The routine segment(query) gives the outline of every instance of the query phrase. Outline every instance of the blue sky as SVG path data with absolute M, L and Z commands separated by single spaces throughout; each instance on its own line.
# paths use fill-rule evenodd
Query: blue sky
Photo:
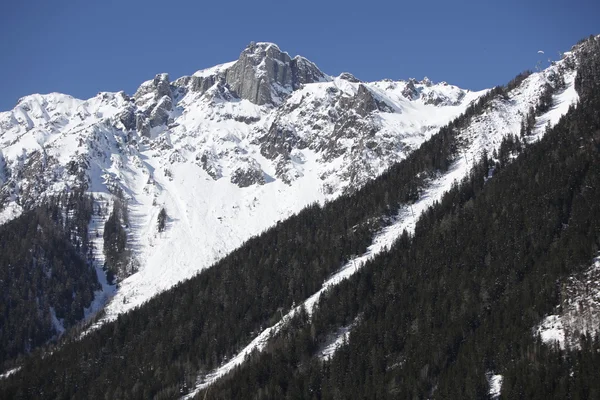
M 273 41 L 292 56 L 300 54 L 315 62 L 324 72 L 335 75 L 347 70 L 362 80 L 422 78 L 426 76 L 435 81 L 445 81 L 468 89 L 480 89 L 505 83 L 522 70 L 535 69 L 537 62 L 558 58 L 558 52 L 567 50 L 581 38 L 600 33 L 600 0 L 504 1 L 360 1 L 244 1 L 122 0 L 118 1 L 34 0 L 25 1 L 5 0 L 0 16 L 0 110 L 10 110 L 21 96 L 33 93 L 64 92 L 80 98 L 89 98 L 101 91 L 125 91 L 131 94 L 144 81 L 161 72 L 168 72 L 173 79 L 216 64 L 234 60 L 250 41 Z

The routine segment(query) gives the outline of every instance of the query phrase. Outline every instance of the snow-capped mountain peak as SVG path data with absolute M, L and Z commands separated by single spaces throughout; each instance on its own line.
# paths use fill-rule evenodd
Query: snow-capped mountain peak
M 168 74 L 161 74 L 143 83 L 131 97 L 123 93 L 102 93 L 86 101 L 59 94 L 27 96 L 11 111 L 0 113 L 0 224 L 49 197 L 79 187 L 94 195 L 104 208 L 110 206 L 115 188 L 122 188 L 129 205 L 128 244 L 137 273 L 121 276 L 118 291 L 106 308 L 108 319 L 135 306 L 214 263 L 244 241 L 313 202 L 322 202 L 358 188 L 403 158 L 487 91 L 473 92 L 446 84 L 424 80 L 361 82 L 348 72 L 331 78 L 305 57 L 291 57 L 272 43 L 252 43 L 242 51 L 238 59 L 171 81 Z M 157 217 L 163 208 L 169 216 L 164 231 L 157 232 Z

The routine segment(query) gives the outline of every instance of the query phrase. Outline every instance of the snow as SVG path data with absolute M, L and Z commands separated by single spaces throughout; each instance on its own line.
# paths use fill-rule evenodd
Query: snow
M 540 336 L 544 343 L 553 343 L 557 344 L 560 348 L 565 349 L 565 333 L 563 324 L 559 315 L 549 315 L 544 318 L 541 324 L 537 327 L 536 331 Z
M 103 268 L 105 260 L 103 249 L 103 241 L 104 225 L 112 208 L 111 202 L 106 199 L 101 193 L 92 193 L 94 196 L 94 213 L 88 227 L 92 251 L 91 258 L 91 262 L 94 267 L 98 281 L 102 287 L 99 290 L 95 291 L 93 300 L 89 307 L 84 310 L 85 319 L 87 320 L 91 318 L 106 305 L 106 304 L 114 295 L 116 291 L 116 284 L 112 285 L 108 283 L 106 274 Z M 102 210 L 102 215 L 99 215 L 99 210 Z
M 500 398 L 501 393 L 501 389 L 503 381 L 503 376 L 498 374 L 494 374 L 493 372 L 487 372 L 486 376 L 488 380 L 489 388 L 489 392 L 490 398 L 494 400 Z
M 65 332 L 65 329 L 62 321 L 57 318 L 56 313 L 54 307 L 50 307 L 50 312 L 53 326 L 59 337 L 60 336 Z
M 200 70 L 194 73 L 193 76 L 204 78 L 212 76 L 221 74 L 234 65 L 236 61 L 231 61 L 233 62 L 229 62 L 217 65 L 206 69 Z
M 322 203 L 340 195 L 351 183 L 341 175 L 350 167 L 351 160 L 343 156 L 324 162 L 323 153 L 316 148 L 294 149 L 288 173 L 294 180 L 289 185 L 277 177 L 276 162 L 264 157 L 256 143 L 258 137 L 276 118 L 296 129 L 298 135 L 309 140 L 314 136 L 307 118 L 326 113 L 330 106 L 327 102 L 327 89 L 336 83 L 306 84 L 303 89 L 293 93 L 285 104 L 300 104 L 292 113 L 255 105 L 246 100 L 216 102 L 205 95 L 189 94 L 179 101 L 175 117 L 176 127 L 158 134 L 154 140 L 140 140 L 133 154 L 116 154 L 111 167 L 101 166 L 127 190 L 131 214 L 132 250 L 141 270 L 121 282 L 117 291 L 106 307 L 106 321 L 141 304 L 151 297 L 213 264 L 245 241 L 314 202 Z M 380 114 L 381 128 L 377 135 L 397 137 L 400 131 L 408 146 L 399 148 L 395 156 L 385 160 L 369 159 L 373 177 L 381 173 L 396 159 L 403 159 L 407 152 L 428 138 L 438 126 L 447 122 L 464 110 L 470 100 L 478 97 L 482 92 L 470 94 L 461 105 L 446 108 L 424 105 L 411 108 L 405 105 L 404 115 Z M 251 169 L 257 166 L 263 171 L 266 184 L 240 188 L 228 180 L 237 169 Z M 171 220 L 165 232 L 156 232 L 157 213 L 164 206 Z M 217 181 L 207 174 L 197 160 L 202 153 L 214 162 Z M 302 100 L 303 96 L 324 102 L 322 107 L 309 113 L 305 110 L 314 104 Z M 335 125 L 328 122 L 322 135 L 326 137 Z M 247 124 L 244 119 L 257 122 Z M 350 87 L 349 96 L 356 88 Z M 103 190 L 94 185 L 96 191 Z
M 436 201 L 440 200 L 445 191 L 450 189 L 454 181 L 463 177 L 469 169 L 459 161 L 444 177 L 434 181 L 416 203 L 402 208 L 392 224 L 386 227 L 373 238 L 373 243 L 368 247 L 366 252 L 352 259 L 337 272 L 324 282 L 320 290 L 311 296 L 300 305 L 288 312 L 279 322 L 263 331 L 237 355 L 216 370 L 204 377 L 194 393 L 205 388 L 243 363 L 247 355 L 255 351 L 262 351 L 271 336 L 277 333 L 297 313 L 304 307 L 311 316 L 322 294 L 331 287 L 352 276 L 370 260 L 383 251 L 387 251 L 405 229 L 410 233 L 414 232 L 416 221 L 419 215 Z M 343 341 L 343 337 L 349 334 L 350 329 L 344 332 L 333 342 L 324 355 L 331 356 Z M 190 394 L 190 398 L 194 396 Z
M 318 356 L 321 360 L 326 360 L 331 358 L 339 347 L 341 347 L 344 343 L 348 341 L 351 330 L 354 324 L 352 325 L 343 327 L 338 330 L 333 340 L 325 346 L 319 351 Z
M 20 367 L 19 367 L 12 369 L 5 372 L 1 374 L 0 375 L 0 379 L 4 379 L 7 378 L 13 374 L 19 371 L 20 369 Z

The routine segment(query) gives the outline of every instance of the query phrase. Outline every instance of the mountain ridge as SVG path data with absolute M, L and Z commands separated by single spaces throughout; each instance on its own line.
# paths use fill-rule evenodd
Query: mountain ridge
M 142 83 L 134 95 L 104 92 L 84 101 L 65 95 L 34 95 L 22 98 L 14 110 L 0 114 L 0 147 L 4 164 L 0 192 L 0 223 L 11 219 L 53 195 L 81 187 L 96 198 L 96 207 L 112 208 L 115 189 L 122 189 L 129 205 L 128 244 L 132 264 L 123 271 L 114 271 L 120 284 L 115 296 L 108 311 L 111 318 L 142 303 L 155 294 L 209 266 L 248 239 L 314 202 L 324 202 L 360 187 L 416 148 L 441 126 L 460 114 L 468 105 L 486 92 L 469 92 L 450 85 L 421 81 L 365 83 L 346 74 L 332 79 L 319 71 L 315 64 L 303 58 L 291 57 L 272 45 L 262 43 L 247 47 L 236 62 L 223 64 L 171 82 L 168 74 L 159 74 L 153 79 Z M 170 218 L 164 233 L 155 230 L 159 210 L 165 209 Z M 205 244 L 202 254 L 192 250 L 197 242 Z M 229 74 L 239 61 L 242 67 Z M 106 214 L 95 224 L 106 222 Z M 100 275 L 104 266 L 96 263 Z M 260 79 L 270 82 L 265 87 Z

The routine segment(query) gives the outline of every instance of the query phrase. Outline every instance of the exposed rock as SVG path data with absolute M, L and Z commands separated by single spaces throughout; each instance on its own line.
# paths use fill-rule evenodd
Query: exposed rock
M 217 158 L 215 154 L 209 151 L 205 151 L 205 152 L 196 156 L 196 161 L 199 166 L 214 180 L 219 180 L 222 176 L 222 171 L 220 166 L 218 163 Z
M 178 163 L 182 163 L 186 161 L 186 158 L 182 155 L 180 151 L 176 150 L 175 150 L 171 152 L 168 159 L 170 164 Z
M 137 124 L 135 112 L 135 108 L 132 104 L 117 115 L 117 119 L 121 122 L 126 130 L 132 130 L 136 129 Z
M 428 77 L 424 77 L 422 81 L 420 83 L 426 86 L 426 87 L 430 87 L 434 84 L 433 83 Z
M 136 119 L 136 129 L 140 134 L 141 136 L 146 137 L 150 137 L 150 129 L 151 129 L 149 121 L 143 113 L 137 113 L 135 117 Z
M 238 168 L 234 171 L 230 179 L 230 181 L 240 187 L 246 187 L 250 186 L 254 184 L 264 184 L 265 182 L 264 174 L 258 163 L 253 159 L 246 159 L 245 165 Z
M 456 105 L 460 103 L 464 97 L 466 93 L 463 91 L 459 92 L 458 98 L 454 100 L 449 98 L 443 94 L 432 91 L 426 94 L 424 92 L 421 96 L 425 104 L 429 104 L 437 106 L 442 105 Z
M 215 84 L 206 91 L 205 96 L 209 97 L 214 101 L 230 101 L 239 98 L 236 93 L 231 90 L 229 86 L 223 78 L 220 78 Z
M 416 87 L 415 86 L 416 81 L 415 80 L 411 78 L 407 83 L 405 88 L 403 89 L 402 94 L 404 97 L 410 100 L 415 100 L 419 98 L 419 93 Z
M 142 84 L 134 95 L 135 103 L 138 107 L 138 111 L 135 116 L 135 126 L 142 136 L 149 137 L 151 128 L 168 124 L 170 113 L 173 107 L 173 91 L 169 82 L 169 78 L 168 74 L 158 74 L 155 78 Z
M 362 82 L 355 77 L 355 76 L 350 73 L 346 72 L 344 72 L 339 75 L 339 78 L 354 83 L 359 83 Z
M 294 90 L 299 89 L 301 85 L 305 84 L 310 83 L 318 82 L 326 79 L 326 77 L 318 68 L 314 63 L 301 56 L 297 56 L 292 59 L 291 63 L 292 77 L 292 85 Z
M 171 97 L 164 95 L 158 102 L 151 112 L 149 118 L 149 123 L 151 128 L 159 126 L 164 125 L 168 122 L 170 113 L 173 104 Z
M 138 89 L 134 95 L 134 99 L 138 105 L 142 106 L 149 102 L 155 102 L 167 95 L 171 100 L 173 96 L 169 79 L 169 75 L 165 73 L 156 75 L 154 79 L 143 83 Z M 152 97 L 147 95 L 152 94 Z
M 287 157 L 292 149 L 306 147 L 306 145 L 296 134 L 293 130 L 285 126 L 281 126 L 275 121 L 271 126 L 267 134 L 260 139 L 262 143 L 261 150 L 261 154 L 266 157 L 273 160 L 280 155 Z
M 286 184 L 290 185 L 294 181 L 301 176 L 302 176 L 294 166 L 289 157 L 282 156 L 281 155 L 277 161 L 276 166 L 276 175 L 280 180 Z
M 278 105 L 294 90 L 298 88 L 303 84 L 315 82 L 325 79 L 325 75 L 311 62 L 301 57 L 296 57 L 292 60 L 288 54 L 281 51 L 275 44 L 267 43 L 256 43 L 252 42 L 241 54 L 237 61 L 226 73 L 226 80 L 230 87 L 240 98 L 245 99 L 259 105 L 267 104 Z
M 342 108 L 346 110 L 352 110 L 361 117 L 364 117 L 370 113 L 377 110 L 382 111 L 389 112 L 393 109 L 382 100 L 377 100 L 371 91 L 364 85 L 360 83 L 357 93 L 352 97 L 341 97 L 339 103 Z
M 238 122 L 242 122 L 246 124 L 250 124 L 258 122 L 261 119 L 260 116 L 249 116 L 235 115 L 237 116 L 233 116 L 233 119 Z
M 195 76 L 187 76 L 180 78 L 174 82 L 174 86 L 185 90 L 197 93 L 203 94 L 211 88 L 219 79 L 219 75 L 212 75 L 210 76 L 201 77 Z

